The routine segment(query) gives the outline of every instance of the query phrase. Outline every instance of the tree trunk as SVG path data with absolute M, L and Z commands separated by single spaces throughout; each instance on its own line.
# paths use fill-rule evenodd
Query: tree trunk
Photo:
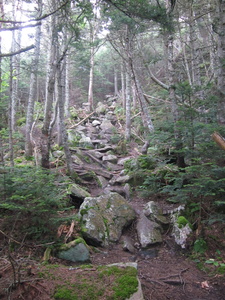
M 219 122 L 225 124 L 225 72 L 225 1 L 223 0 L 217 0 L 217 12 L 218 28 L 217 32 L 218 34 L 218 45 L 217 49 L 218 63 L 217 83 L 217 87 L 220 94 L 219 116 Z
M 70 56 L 68 53 L 65 59 L 65 117 L 68 118 L 69 118 L 70 114 L 70 109 L 69 111 L 70 105 L 69 107 L 70 101 L 70 77 L 69 79 L 70 71 Z
M 121 65 L 121 80 L 122 92 L 121 90 L 122 94 L 122 105 L 125 112 L 126 106 L 126 88 L 125 83 L 124 68 L 124 61 Z
M 64 119 L 64 99 L 63 94 L 64 80 L 62 74 L 63 72 L 61 68 L 60 67 L 60 63 L 57 67 L 57 80 L 58 98 L 59 124 L 58 128 L 60 132 L 60 135 L 62 139 L 62 144 L 64 149 L 66 160 L 67 167 L 67 171 L 70 176 L 74 175 L 75 171 L 74 173 L 72 166 L 72 161 L 71 154 L 69 149 L 67 133 L 66 131 Z
M 118 96 L 118 74 L 116 66 L 114 66 L 114 96 Z
M 57 59 L 57 54 L 58 40 L 56 24 L 57 24 L 56 19 L 56 15 L 52 15 L 51 18 L 51 40 L 49 62 L 49 67 L 47 76 L 46 89 L 46 96 L 45 105 L 44 118 L 42 130 L 41 143 L 41 153 L 42 159 L 41 164 L 43 168 L 49 168 L 49 161 L 50 141 L 51 135 L 50 130 L 50 126 L 52 111 L 53 101 L 54 95 L 55 79 Z M 52 0 L 52 4 L 54 8 L 55 6 L 55 0 Z
M 126 71 L 126 124 L 125 133 L 125 137 L 127 141 L 130 141 L 131 135 L 131 82 L 130 67 L 128 63 L 127 62 Z
M 33 122 L 34 108 L 35 101 L 37 98 L 37 88 L 38 68 L 40 52 L 41 27 L 42 26 L 38 26 L 36 27 L 35 38 L 35 45 L 34 56 L 31 65 L 30 87 L 29 93 L 29 97 L 27 106 L 26 119 L 26 133 L 25 150 L 25 154 L 27 157 L 32 156 L 33 152 L 33 146 L 30 135 Z M 42 0 L 39 0 L 38 3 L 39 16 L 41 15 L 42 7 Z
M 89 84 L 88 97 L 89 111 L 92 111 L 93 109 L 93 87 L 94 71 L 94 48 L 95 47 L 91 46 L 91 52 L 90 63 L 90 67 Z

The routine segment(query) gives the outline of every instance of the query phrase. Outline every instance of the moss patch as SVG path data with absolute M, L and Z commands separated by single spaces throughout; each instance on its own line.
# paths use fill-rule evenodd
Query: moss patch
M 58 271 L 55 269 L 48 269 L 48 277 L 54 279 L 54 274 L 56 271 L 59 276 L 55 277 L 54 289 L 52 292 L 53 299 L 62 300 L 75 300 L 79 299 L 86 300 L 123 300 L 127 299 L 137 291 L 138 289 L 137 270 L 133 267 L 127 266 L 128 267 L 112 266 L 103 266 L 95 267 L 91 265 L 86 265 L 73 268 L 65 269 L 63 273 L 64 280 L 62 285 L 62 279 L 60 273 L 62 274 L 62 270 Z

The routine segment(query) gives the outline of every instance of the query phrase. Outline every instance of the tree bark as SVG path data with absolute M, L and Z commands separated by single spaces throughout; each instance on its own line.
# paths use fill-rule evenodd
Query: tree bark
M 40 51 L 41 28 L 41 27 L 42 26 L 38 26 L 37 28 L 36 26 L 35 39 L 35 50 L 33 55 L 34 55 L 31 65 L 30 87 L 29 92 L 29 97 L 27 106 L 26 119 L 26 133 L 25 150 L 25 154 L 27 157 L 32 156 L 33 152 L 33 146 L 30 135 L 33 122 L 35 100 L 37 99 L 37 86 L 38 70 Z M 38 7 L 39 15 L 41 15 L 42 7 L 42 0 L 38 0 Z
M 220 123 L 225 123 L 225 70 L 225 1 L 223 0 L 217 0 L 217 18 L 218 26 L 217 30 L 218 36 L 218 43 L 217 50 L 218 62 L 217 83 L 217 87 L 220 94 L 220 101 L 219 110 L 218 114 Z
M 50 126 L 52 110 L 54 94 L 55 80 L 56 71 L 57 67 L 57 54 L 58 40 L 56 24 L 57 24 L 56 17 L 55 15 L 51 15 L 51 34 L 49 62 L 49 67 L 47 76 L 46 89 L 45 109 L 44 114 L 44 118 L 42 130 L 41 143 L 41 155 L 42 157 L 41 164 L 43 168 L 49 168 L 49 160 L 50 142 L 51 134 L 50 130 Z M 52 4 L 55 9 L 55 0 L 52 0 Z

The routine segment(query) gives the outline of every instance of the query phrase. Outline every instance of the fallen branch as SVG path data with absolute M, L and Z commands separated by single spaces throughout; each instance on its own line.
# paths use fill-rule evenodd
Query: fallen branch
M 212 139 L 218 144 L 221 149 L 225 150 L 225 141 L 223 137 L 217 132 L 214 132 L 212 135 Z
M 76 124 L 70 127 L 69 129 L 72 129 L 78 126 L 84 122 L 86 120 L 92 115 L 96 112 L 95 111 L 91 113 L 79 122 Z

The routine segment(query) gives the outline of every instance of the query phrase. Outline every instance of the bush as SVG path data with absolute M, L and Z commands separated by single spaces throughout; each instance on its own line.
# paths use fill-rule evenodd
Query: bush
M 3 217 L 5 226 L 10 223 L 11 228 L 14 226 L 20 233 L 24 234 L 31 239 L 42 239 L 54 232 L 55 234 L 56 224 L 53 218 L 57 215 L 57 210 L 63 207 L 65 203 L 62 187 L 56 186 L 55 182 L 56 178 L 47 170 L 43 170 L 39 168 L 23 166 L 21 167 L 16 167 L 13 169 L 2 169 L 0 175 L 0 216 Z

